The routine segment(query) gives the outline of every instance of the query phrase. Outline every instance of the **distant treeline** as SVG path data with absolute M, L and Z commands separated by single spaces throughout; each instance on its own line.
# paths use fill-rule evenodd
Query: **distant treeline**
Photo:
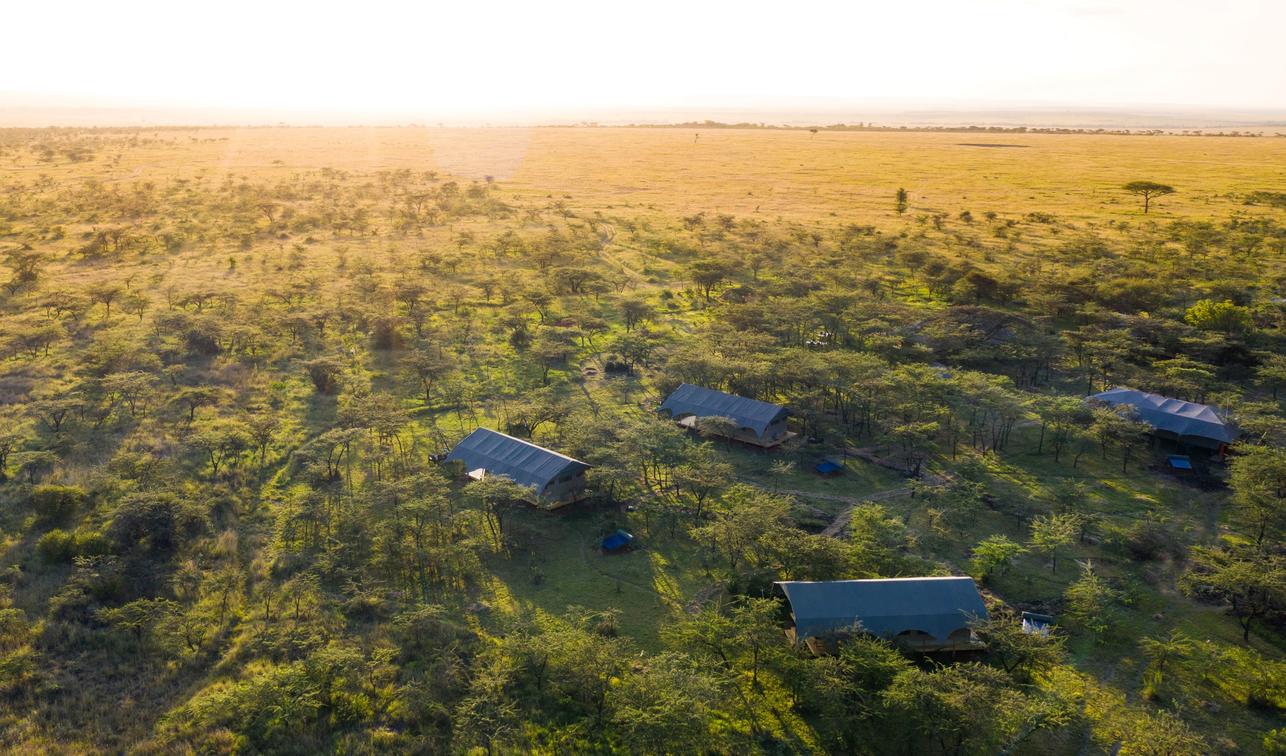
M 1017 126 L 980 126 L 884 125 L 871 123 L 816 125 L 809 126 L 745 122 L 731 123 L 706 120 L 669 123 L 645 123 L 607 124 L 594 121 L 584 121 L 573 124 L 561 123 L 537 124 L 533 126 L 517 124 L 479 124 L 475 128 L 604 128 L 793 130 L 817 132 L 822 131 L 919 132 L 1009 134 L 1177 135 L 1223 137 L 1286 137 L 1286 132 L 1244 131 L 1239 130 L 1163 129 L 1084 128 Z M 17 143 L 40 137 L 59 137 L 137 135 L 142 133 L 183 132 L 238 129 L 298 129 L 321 128 L 341 129 L 364 128 L 390 129 L 397 128 L 456 128 L 447 123 L 432 124 L 418 123 L 371 125 L 348 125 L 290 124 L 284 122 L 269 124 L 208 124 L 109 126 L 0 126 L 0 142 Z M 1266 124 L 1273 128 L 1284 128 L 1286 124 Z
M 1172 134 L 1203 136 L 1258 137 L 1265 136 L 1265 132 L 1184 130 L 1168 129 L 1124 129 L 1012 126 L 932 126 L 928 125 L 908 126 L 881 125 L 873 123 L 840 124 L 806 126 L 746 122 L 730 123 L 706 120 L 664 124 L 627 124 L 619 128 L 730 129 L 795 130 L 815 132 L 826 131 L 867 131 L 886 132 L 903 131 L 926 132 L 1016 134 L 1028 133 L 1057 134 L 1157 135 Z M 589 127 L 602 127 L 601 123 L 586 122 L 579 125 Z M 1284 137 L 1286 133 L 1276 132 L 1271 136 Z

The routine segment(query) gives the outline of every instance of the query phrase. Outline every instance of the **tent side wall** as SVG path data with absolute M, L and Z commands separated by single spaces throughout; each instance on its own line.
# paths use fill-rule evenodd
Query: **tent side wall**
M 539 498 L 544 502 L 564 504 L 573 502 L 579 498 L 586 487 L 585 468 L 577 467 L 562 472 L 545 486 L 544 490 L 540 492 Z
M 783 415 L 769 424 L 762 436 L 761 440 L 767 442 L 774 442 L 785 438 L 788 431 L 787 422 L 787 415 Z

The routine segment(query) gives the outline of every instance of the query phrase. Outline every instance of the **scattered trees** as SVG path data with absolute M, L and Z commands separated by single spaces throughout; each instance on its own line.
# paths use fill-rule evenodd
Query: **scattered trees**
M 1272 611 L 1279 611 L 1286 606 L 1286 564 L 1280 555 L 1264 555 L 1229 549 L 1197 547 L 1191 551 L 1192 566 L 1184 575 L 1181 583 L 1190 594 L 1226 602 L 1243 630 L 1243 641 L 1247 642 L 1254 623 Z
M 1117 653 L 1181 568 L 1183 591 L 1229 612 L 1243 631 L 1271 636 L 1283 618 L 1281 405 L 1283 311 L 1274 296 L 1283 230 L 1269 208 L 1155 224 L 1083 223 L 1075 213 L 934 209 L 885 229 L 851 218 L 802 222 L 696 211 L 682 219 L 636 204 L 587 210 L 569 196 L 541 198 L 419 171 L 298 170 L 116 182 L 31 176 L 25 167 L 94 141 L 125 151 L 178 136 L 75 132 L 0 136 L 0 152 L 22 168 L 0 201 L 0 254 L 8 271 L 0 306 L 0 521 L 13 567 L 0 587 L 0 707 L 27 751 L 63 747 L 61 721 L 75 728 L 78 745 L 103 750 L 667 751 L 1046 752 L 1089 741 L 1106 750 L 1208 751 L 1182 719 L 1215 699 L 1249 722 L 1280 699 L 1276 652 L 1173 635 L 1139 640 L 1140 675 L 1098 681 L 1075 671 L 1085 658 Z M 1001 602 L 973 630 L 988 646 L 972 663 L 917 664 L 883 640 L 852 636 L 821 657 L 785 643 L 772 581 L 933 574 L 967 567 L 994 599 L 1058 615 L 1053 634 L 1028 633 Z M 1089 406 L 1079 395 L 1120 383 L 1228 406 L 1247 435 L 1228 463 L 1229 492 L 1163 483 L 1146 470 L 1145 426 L 1125 410 Z M 449 481 L 437 455 L 478 424 L 500 427 L 590 462 L 590 502 L 556 514 L 533 510 L 530 491 L 499 475 Z M 763 456 L 714 438 L 726 423 L 706 419 L 693 434 L 651 413 L 658 395 L 683 380 L 790 405 L 799 444 Z M 623 558 L 598 556 L 594 542 L 621 526 L 640 536 L 641 550 Z M 119 711 L 88 698 L 120 699 L 120 672 L 158 694 Z M 842 480 L 812 481 L 810 466 L 827 456 L 859 457 Z M 1113 570 L 1059 570 L 1059 560 L 1100 551 Z M 1138 191 L 1146 213 L 1168 187 Z M 595 611 L 565 606 L 568 585 Z M 896 190 L 897 217 L 909 210 L 909 192 Z M 903 486 L 879 465 L 915 478 Z
M 1233 499 L 1243 520 L 1249 525 L 1251 536 L 1261 551 L 1269 544 L 1279 542 L 1286 533 L 1286 449 L 1259 445 L 1240 445 L 1230 463 L 1230 483 L 1234 492 Z

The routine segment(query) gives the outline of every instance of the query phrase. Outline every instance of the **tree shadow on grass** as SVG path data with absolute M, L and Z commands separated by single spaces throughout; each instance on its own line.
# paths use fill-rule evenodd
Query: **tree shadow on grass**
M 508 556 L 497 555 L 489 559 L 488 568 L 510 593 L 513 612 L 541 612 L 562 616 L 571 605 L 597 611 L 616 610 L 620 612 L 620 632 L 648 650 L 659 648 L 659 632 L 668 615 L 680 606 L 682 599 L 656 587 L 667 583 L 655 570 L 646 546 L 620 554 L 604 555 L 599 548 L 600 540 L 625 522 L 620 516 L 584 507 L 551 513 L 527 508 L 513 515 L 506 527 L 521 545 Z

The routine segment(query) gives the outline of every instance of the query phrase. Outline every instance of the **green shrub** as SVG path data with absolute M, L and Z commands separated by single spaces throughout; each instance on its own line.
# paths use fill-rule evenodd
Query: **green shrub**
M 1181 558 L 1186 552 L 1185 546 L 1172 529 L 1162 523 L 1151 520 L 1141 520 L 1131 526 L 1123 538 L 1123 545 L 1135 559 L 1142 561 L 1155 561 L 1167 558 Z
M 37 543 L 37 551 L 45 561 L 53 563 L 70 563 L 76 555 L 76 549 L 75 538 L 72 534 L 60 529 L 54 529 L 44 534 Z
M 59 529 L 53 529 L 42 536 L 37 543 L 37 551 L 44 560 L 51 563 L 70 563 L 77 556 L 93 556 L 106 554 L 110 549 L 110 543 L 101 533 L 94 531 L 81 531 L 72 533 Z
M 29 500 L 30 506 L 42 521 L 53 523 L 64 523 L 73 516 L 86 500 L 87 496 L 83 489 L 74 486 L 42 485 L 34 489 Z
M 111 545 L 109 540 L 103 533 L 96 531 L 78 531 L 74 536 L 74 546 L 76 556 L 95 556 L 109 553 Z

